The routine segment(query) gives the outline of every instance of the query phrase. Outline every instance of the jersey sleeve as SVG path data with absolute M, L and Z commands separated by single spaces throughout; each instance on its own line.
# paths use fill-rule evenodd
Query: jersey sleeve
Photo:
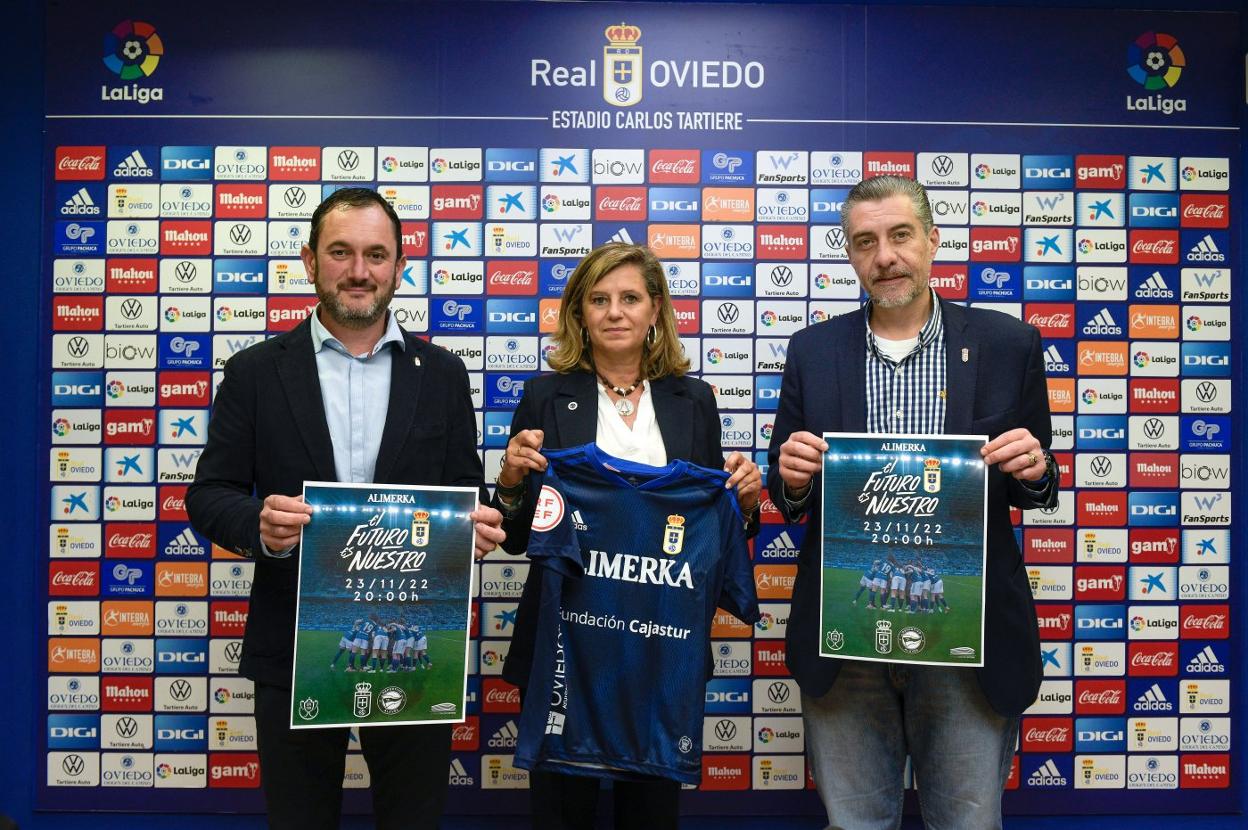
M 760 619 L 755 582 L 748 547 L 734 497 L 726 491 L 720 500 L 720 525 L 723 530 L 723 580 L 718 605 L 731 613 L 743 622 L 753 624 Z
M 558 474 L 556 461 L 552 459 L 546 471 L 533 484 L 539 489 L 527 553 L 531 560 L 544 567 L 568 577 L 579 578 L 584 574 L 585 567 L 579 539 L 573 523 L 572 513 L 575 507 L 569 500 Z

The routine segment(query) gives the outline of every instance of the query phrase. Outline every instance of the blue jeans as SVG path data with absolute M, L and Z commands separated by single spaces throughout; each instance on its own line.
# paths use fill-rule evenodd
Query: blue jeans
M 806 744 L 812 775 L 827 812 L 829 830 L 896 830 L 902 822 L 903 776 L 907 753 L 911 757 L 923 820 L 929 830 L 998 830 L 1002 827 L 1001 796 L 1008 777 L 1017 736 L 1018 719 L 1001 717 L 990 708 L 971 669 L 854 661 L 845 661 L 831 689 L 823 698 L 802 697 Z

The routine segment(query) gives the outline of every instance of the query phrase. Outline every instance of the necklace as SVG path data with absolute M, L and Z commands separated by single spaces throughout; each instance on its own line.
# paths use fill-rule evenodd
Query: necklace
M 639 377 L 633 384 L 626 388 L 615 386 L 605 379 L 600 376 L 600 378 L 606 387 L 620 396 L 620 399 L 614 402 L 614 406 L 621 417 L 629 417 L 635 410 L 635 405 L 626 397 L 636 390 L 642 381 Z

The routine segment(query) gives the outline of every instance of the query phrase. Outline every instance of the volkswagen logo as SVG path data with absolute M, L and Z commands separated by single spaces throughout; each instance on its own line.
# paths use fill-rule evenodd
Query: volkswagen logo
M 1217 389 L 1216 385 L 1208 381 L 1203 381 L 1196 386 L 1195 391 L 1196 395 L 1201 402 L 1208 403 L 1213 401 L 1217 396 Z
M 82 774 L 85 768 L 85 761 L 80 755 L 76 754 L 67 755 L 62 761 L 62 769 L 68 775 L 73 776 L 77 776 Z
M 787 287 L 792 282 L 793 274 L 791 267 L 781 265 L 774 268 L 771 273 L 772 282 L 778 287 Z
M 134 717 L 126 716 L 119 719 L 116 723 L 115 728 L 118 735 L 123 738 L 132 738 L 138 733 L 138 724 Z
M 242 245 L 250 241 L 252 233 L 248 226 L 240 223 L 237 223 L 231 226 L 229 233 L 230 239 L 236 244 Z
M 192 692 L 192 687 L 185 679 L 179 679 L 170 684 L 170 693 L 177 701 L 186 701 L 190 696 Z
M 135 320 L 141 315 L 143 308 L 141 301 L 136 298 L 131 297 L 124 300 L 120 306 L 120 310 L 123 316 L 128 320 Z
M 187 260 L 183 260 L 175 266 L 175 276 L 181 283 L 189 283 L 195 279 L 197 272 L 196 266 L 191 262 Z
M 1143 430 L 1146 436 L 1151 439 L 1157 439 L 1163 436 L 1165 432 L 1165 423 L 1159 418 L 1148 418 L 1143 425 Z
M 715 731 L 716 737 L 723 741 L 731 741 L 737 735 L 737 726 L 730 720 L 726 719 L 722 719 L 715 724 Z
M 738 320 L 740 313 L 739 309 L 734 303 L 721 303 L 717 309 L 717 316 L 721 323 L 728 324 L 733 324 Z
M 948 176 L 953 170 L 954 162 L 948 155 L 941 154 L 934 158 L 931 166 L 933 172 L 940 176 Z
M 825 237 L 826 242 L 832 249 L 844 249 L 846 242 L 844 232 L 841 228 L 833 227 L 826 232 Z
M 286 204 L 292 208 L 300 208 L 306 203 L 306 193 L 301 187 L 288 187 L 285 191 L 283 197 Z
M 337 161 L 340 168 L 345 171 L 353 171 L 358 166 L 359 158 L 357 151 L 346 149 L 339 152 L 337 156 Z
M 1103 455 L 1098 455 L 1093 458 L 1090 464 L 1090 470 L 1095 476 L 1103 478 L 1109 474 L 1112 468 L 1112 463 L 1110 459 Z
M 231 641 L 226 644 L 224 651 L 224 655 L 226 660 L 232 663 L 238 663 L 241 658 L 241 654 L 242 646 L 241 641 Z
M 783 704 L 789 699 L 791 693 L 788 685 L 782 682 L 777 681 L 770 684 L 767 690 L 768 698 L 774 703 Z
M 82 358 L 88 353 L 90 348 L 89 343 L 85 337 L 77 336 L 70 338 L 67 344 L 67 349 L 70 355 L 76 358 Z

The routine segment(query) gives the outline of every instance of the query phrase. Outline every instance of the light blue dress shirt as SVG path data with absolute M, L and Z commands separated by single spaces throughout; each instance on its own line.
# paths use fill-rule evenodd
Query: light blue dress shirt
M 387 344 L 395 343 L 399 351 L 406 351 L 406 341 L 394 315 L 387 313 L 387 328 L 370 353 L 352 356 L 319 320 L 319 305 L 311 317 L 311 334 L 325 415 L 332 443 L 337 481 L 360 483 L 372 481 L 388 410 L 391 381 L 392 351 Z M 284 558 L 290 555 L 294 545 L 281 551 L 272 551 L 262 543 L 262 549 L 269 557 Z
M 337 481 L 361 483 L 372 482 L 388 409 L 391 380 L 392 350 L 386 347 L 392 342 L 403 352 L 407 344 L 393 314 L 387 313 L 387 328 L 370 353 L 352 356 L 319 320 L 319 305 L 311 320 L 311 333 L 325 415 L 332 443 Z

